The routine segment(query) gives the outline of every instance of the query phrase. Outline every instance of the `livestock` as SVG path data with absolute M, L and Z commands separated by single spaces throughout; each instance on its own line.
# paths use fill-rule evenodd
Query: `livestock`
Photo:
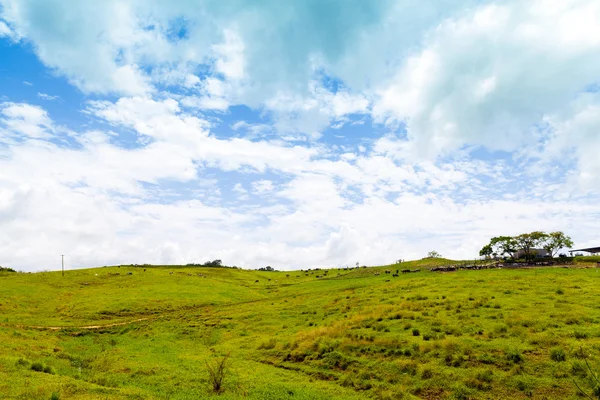
M 396 273 L 391 276 L 395 277 L 398 277 L 399 275 L 400 274 Z
M 133 275 L 133 273 L 131 272 L 126 273 L 129 275 Z
M 255 280 L 255 283 L 259 283 L 259 280 Z
M 392 272 L 389 270 L 385 270 L 385 274 L 389 274 Z

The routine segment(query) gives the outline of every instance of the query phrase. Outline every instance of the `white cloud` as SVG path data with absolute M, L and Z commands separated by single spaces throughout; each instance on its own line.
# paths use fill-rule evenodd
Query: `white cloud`
M 0 106 L 0 113 L 3 117 L 0 120 L 0 139 L 3 136 L 10 136 L 14 137 L 18 135 L 34 138 L 39 138 L 48 137 L 50 131 L 54 129 L 53 125 L 45 110 L 39 107 L 26 104 L 2 103 Z M 4 135 L 3 133 L 2 126 L 4 126 Z
M 252 183 L 252 192 L 257 195 L 264 195 L 269 193 L 273 191 L 274 190 L 274 186 L 272 181 L 263 179 L 253 182 Z
M 57 96 L 49 95 L 45 93 L 38 92 L 38 97 L 44 100 L 48 100 L 51 101 L 56 100 L 60 98 L 60 96 Z
M 568 105 L 573 97 L 598 79 L 600 41 L 599 37 L 600 3 L 593 1 L 569 1 L 560 3 L 538 0 L 529 2 L 510 2 L 480 6 L 467 16 L 446 21 L 428 35 L 423 49 L 409 57 L 391 82 L 381 86 L 374 108 L 374 115 L 381 120 L 406 121 L 408 137 L 417 144 L 416 149 L 422 154 L 434 155 L 451 152 L 465 145 L 483 145 L 490 149 L 511 151 L 535 143 L 536 136 L 532 133 L 543 120 L 544 114 L 552 114 Z
M 592 243 L 597 238 L 597 204 L 600 101 L 595 93 L 581 93 L 598 81 L 600 40 L 600 5 L 595 1 L 469 2 L 391 2 L 289 3 L 271 2 L 248 9 L 237 3 L 110 1 L 99 4 L 2 0 L 0 34 L 28 40 L 41 61 L 97 100 L 89 102 L 84 111 L 95 129 L 75 129 L 74 133 L 56 125 L 44 109 L 30 104 L 3 103 L 0 110 L 0 252 L 6 265 L 33 270 L 51 267 L 47 260 L 65 252 L 74 267 L 121 262 L 195 262 L 216 258 L 247 267 L 270 265 L 287 268 L 390 262 L 399 258 L 419 258 L 432 248 L 451 258 L 473 257 L 489 236 L 539 229 L 568 231 L 578 243 Z M 369 139 L 347 135 L 346 124 L 364 123 L 369 114 L 388 125 L 388 132 L 358 126 Z M 217 110 L 238 137 L 215 136 L 205 110 Z M 239 103 L 261 112 L 261 124 L 228 112 Z M 338 129 L 336 138 L 351 143 L 334 145 L 322 134 L 330 126 Z M 123 131 L 136 136 L 138 143 L 119 144 Z M 118 94 L 118 100 L 106 100 L 108 94 Z M 485 154 L 474 160 L 474 148 Z M 509 151 L 486 155 L 487 150 Z

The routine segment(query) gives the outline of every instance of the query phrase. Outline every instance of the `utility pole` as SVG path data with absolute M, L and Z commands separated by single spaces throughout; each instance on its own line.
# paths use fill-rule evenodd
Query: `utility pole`
M 64 276 L 64 255 L 61 255 L 62 271 L 62 276 Z

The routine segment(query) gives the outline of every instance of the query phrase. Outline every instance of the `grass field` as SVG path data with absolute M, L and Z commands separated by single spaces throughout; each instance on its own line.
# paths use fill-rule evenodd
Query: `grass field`
M 587 366 L 600 372 L 600 274 L 596 268 L 499 269 L 445 273 L 428 272 L 424 268 L 449 263 L 445 260 L 425 260 L 384 267 L 323 271 L 263 272 L 221 268 L 169 267 L 107 267 L 83 270 L 29 274 L 0 272 L 0 399 L 193 399 L 217 397 L 224 399 L 390 399 L 413 398 L 436 399 L 580 399 L 574 380 L 592 397 L 595 386 Z M 229 369 L 221 394 L 212 392 L 206 363 L 213 365 L 229 353 Z M 388 271 L 417 268 L 423 271 L 393 277 Z

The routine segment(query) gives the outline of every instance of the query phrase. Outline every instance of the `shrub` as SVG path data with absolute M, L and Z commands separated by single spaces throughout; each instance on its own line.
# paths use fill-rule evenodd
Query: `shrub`
M 524 361 L 524 358 L 520 351 L 516 349 L 514 349 L 507 352 L 507 359 L 515 364 L 520 363 Z
M 53 392 L 50 397 L 50 400 L 60 400 L 60 396 L 59 393 L 55 392 Z
M 38 362 L 33 362 L 31 366 L 31 370 L 38 372 L 43 372 L 44 367 L 42 363 Z
M 226 376 L 229 372 L 229 366 L 228 362 L 229 358 L 229 353 L 219 360 L 217 360 L 212 364 L 206 361 L 206 365 L 209 376 L 209 381 L 211 385 L 214 392 L 219 394 L 223 389 L 223 384 Z
M 415 328 L 413 328 L 412 333 L 413 336 L 419 336 L 420 334 L 419 330 Z
M 561 295 L 565 294 L 564 293 L 564 290 L 562 288 L 558 288 L 556 291 L 556 294 Z
M 558 362 L 562 362 L 566 360 L 566 356 L 565 351 L 561 348 L 560 349 L 559 347 L 551 349 L 550 356 L 550 358 L 554 361 Z
M 53 368 L 49 366 L 44 366 L 43 371 L 45 373 L 50 374 L 54 374 L 55 372 Z

